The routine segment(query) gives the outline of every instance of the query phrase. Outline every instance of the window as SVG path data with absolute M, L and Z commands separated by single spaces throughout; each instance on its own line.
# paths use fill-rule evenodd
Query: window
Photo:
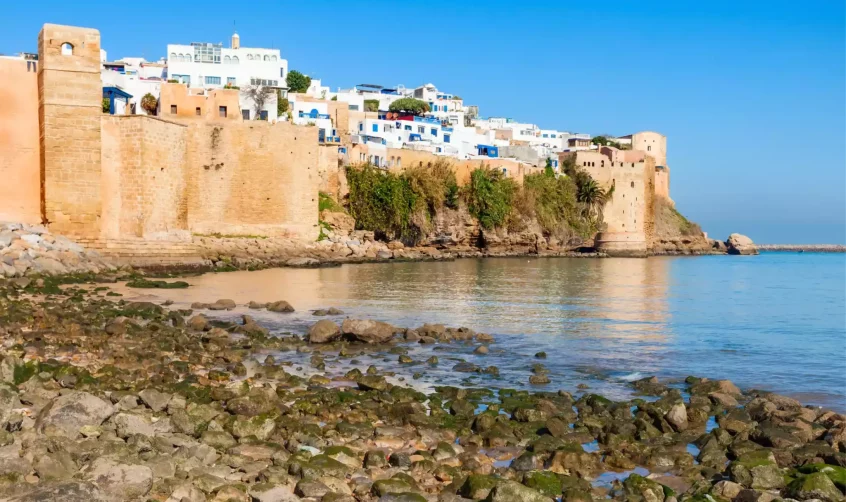
M 604 167 L 605 166 L 604 161 L 603 159 L 601 162 L 601 167 Z
M 251 61 L 252 59 L 253 61 L 253 56 L 250 54 L 247 55 L 247 60 Z
M 224 106 L 222 106 L 217 109 L 217 114 L 221 116 L 219 117 L 225 119 L 226 117 L 226 107 Z
M 357 111 L 359 110 L 359 106 L 357 105 L 351 105 L 353 104 L 349 105 L 349 110 L 353 111 Z
M 275 61 L 274 62 L 278 60 L 277 56 L 273 55 L 272 57 L 271 55 L 271 61 Z
M 446 105 L 443 106 L 443 111 L 446 112 L 448 112 L 448 106 Z
M 221 77 L 211 76 L 207 76 L 206 75 L 205 80 L 206 85 L 220 85 L 221 81 Z
M 244 120 L 250 120 L 250 110 L 248 109 L 242 109 L 241 111 L 243 121 Z
M 633 180 L 630 185 L 632 189 L 633 187 L 634 189 L 635 183 Z
M 177 60 L 177 56 L 176 53 L 171 53 L 170 55 L 170 59 L 175 61 Z
M 238 64 L 239 62 L 239 60 L 238 56 L 233 56 L 232 59 L 232 63 L 234 64 Z
M 556 134 L 551 134 L 551 136 L 550 134 L 551 138 L 555 138 L 557 137 Z
M 260 114 L 260 120 L 268 120 L 268 111 L 264 110 L 262 110 Z
M 651 146 L 649 146 L 647 147 L 648 151 L 651 151 Z
M 418 133 L 423 134 L 425 133 L 425 127 L 423 126 L 418 126 Z
M 177 105 L 171 105 L 170 108 L 170 113 L 173 114 L 177 114 Z
M 437 112 L 439 107 L 437 106 L 439 105 L 434 105 L 433 107 L 433 111 Z
M 200 107 L 196 107 L 195 110 L 195 114 L 196 116 L 200 116 L 201 114 L 201 109 Z
M 396 167 L 398 168 L 402 168 L 401 157 L 397 157 L 396 160 Z
M 230 56 L 225 56 L 224 59 L 224 63 L 226 64 L 230 64 L 231 62 L 231 60 Z
M 431 135 L 436 136 L 437 136 L 438 132 L 439 131 L 435 128 L 431 128 Z
M 547 138 L 548 136 L 549 135 L 545 133 L 541 136 L 544 138 Z
M 451 141 L 451 136 L 448 134 L 444 134 L 444 142 L 446 143 L 450 143 Z
M 268 55 L 265 55 L 263 59 L 265 61 L 269 61 L 270 59 Z
M 227 77 L 227 85 L 233 86 L 236 85 L 236 78 L 234 77 Z
M 404 128 L 404 130 L 408 131 L 412 131 L 412 126 L 410 125 L 405 125 Z
M 378 132 L 378 124 L 372 124 L 372 131 L 374 132 Z
M 69 43 L 66 42 L 61 45 L 61 54 L 64 56 L 72 55 L 73 53 L 73 45 Z
M 363 123 L 359 123 L 359 131 L 362 132 L 363 132 L 364 128 L 364 124 Z

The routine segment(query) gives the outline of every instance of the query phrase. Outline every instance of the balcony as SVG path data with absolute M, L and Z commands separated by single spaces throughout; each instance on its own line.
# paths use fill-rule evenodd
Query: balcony
M 436 125 L 441 125 L 441 121 L 437 118 L 433 117 L 425 117 L 415 116 L 414 119 L 415 122 L 421 122 Z
M 317 110 L 313 110 L 308 113 L 300 111 L 298 115 L 299 118 L 314 119 L 329 119 L 332 117 L 328 114 L 321 114 L 316 111 Z

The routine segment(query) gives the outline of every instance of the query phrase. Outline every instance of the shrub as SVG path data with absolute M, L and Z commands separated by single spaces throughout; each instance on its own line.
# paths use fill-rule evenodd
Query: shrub
M 146 93 L 142 98 L 140 103 L 141 107 L 147 114 L 151 115 L 155 115 L 157 110 L 158 104 L 157 98 L 150 93 Z
M 368 99 L 364 100 L 364 107 L 366 112 L 378 112 L 379 104 L 379 100 L 375 99 Z
M 111 104 L 110 103 L 110 99 L 106 97 L 102 97 L 102 112 L 105 113 L 109 113 Z
M 451 162 L 445 159 L 439 159 L 430 166 L 420 166 L 409 168 L 404 174 L 408 179 L 413 190 L 425 204 L 429 217 L 446 205 L 455 208 L 457 203 L 458 186 Z
M 522 214 L 535 217 L 545 234 L 560 237 L 568 237 L 572 233 L 584 238 L 596 231 L 596 222 L 586 217 L 582 205 L 577 202 L 577 188 L 575 183 L 570 177 L 563 177 L 555 178 L 539 173 L 525 176 L 520 203 L 515 205 Z
M 346 172 L 349 189 L 350 213 L 356 220 L 356 228 L 378 232 L 389 239 L 399 239 L 412 245 L 419 240 L 421 232 L 411 224 L 411 218 L 418 201 L 418 196 L 412 189 L 408 178 L 383 171 L 369 164 L 358 166 L 348 166 Z
M 469 211 L 477 219 L 484 228 L 489 229 L 503 225 L 509 217 L 517 188 L 513 180 L 506 178 L 502 172 L 482 166 L 471 173 L 470 184 L 464 188 Z
M 319 192 L 319 212 L 326 210 L 333 212 L 345 212 L 345 209 L 339 204 L 328 194 L 324 192 Z

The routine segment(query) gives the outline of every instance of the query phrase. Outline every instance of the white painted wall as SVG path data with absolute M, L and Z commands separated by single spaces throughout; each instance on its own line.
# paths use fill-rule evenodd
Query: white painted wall
M 220 62 L 196 62 L 197 48 L 191 45 L 169 44 L 167 50 L 168 78 L 184 81 L 186 75 L 190 80 L 190 86 L 201 88 L 221 88 L 231 81 L 238 87 L 250 85 L 254 79 L 259 79 L 274 87 L 286 87 L 285 81 L 288 71 L 288 61 L 282 58 L 279 49 L 243 48 L 235 49 L 221 48 Z M 211 77 L 211 82 L 206 78 Z

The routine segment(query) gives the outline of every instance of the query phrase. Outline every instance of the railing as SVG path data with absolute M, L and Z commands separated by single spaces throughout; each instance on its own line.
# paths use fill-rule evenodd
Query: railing
M 415 116 L 414 119 L 415 122 L 422 122 L 432 124 L 439 125 L 442 124 L 440 120 L 434 117 L 423 117 Z
M 300 111 L 298 115 L 299 118 L 323 119 L 329 119 L 332 117 L 328 114 L 320 114 L 308 113 Z
M 323 138 L 322 138 L 321 142 L 324 143 L 340 143 L 342 139 L 338 136 L 327 136 Z

